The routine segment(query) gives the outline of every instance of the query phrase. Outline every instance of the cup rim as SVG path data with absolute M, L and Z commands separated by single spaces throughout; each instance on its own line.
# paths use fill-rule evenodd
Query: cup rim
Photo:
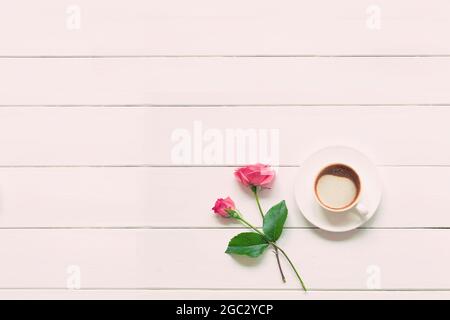
M 317 202 L 320 206 L 326 210 L 336 213 L 340 213 L 348 211 L 357 205 L 360 199 L 362 191 L 362 186 L 361 179 L 357 171 L 351 166 L 347 164 L 340 162 L 334 162 L 336 163 L 331 163 L 322 167 L 318 172 L 315 177 L 314 182 L 314 196 Z M 330 207 L 323 203 L 320 199 L 317 194 L 317 186 L 319 178 L 322 172 L 327 168 L 333 166 L 337 165 L 344 166 L 351 169 L 355 174 L 359 182 L 359 186 L 357 195 L 352 202 L 348 205 L 344 207 L 340 208 L 336 208 Z

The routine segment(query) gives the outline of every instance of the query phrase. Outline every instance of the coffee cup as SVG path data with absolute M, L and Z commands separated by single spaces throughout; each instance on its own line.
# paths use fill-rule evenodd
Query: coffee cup
M 326 210 L 331 212 L 338 213 L 348 212 L 354 208 L 361 216 L 365 216 L 369 213 L 367 209 L 360 201 L 362 190 L 362 185 L 360 177 L 356 171 L 351 166 L 341 163 L 333 163 L 326 166 L 320 170 L 315 179 L 314 186 L 314 193 L 318 204 Z

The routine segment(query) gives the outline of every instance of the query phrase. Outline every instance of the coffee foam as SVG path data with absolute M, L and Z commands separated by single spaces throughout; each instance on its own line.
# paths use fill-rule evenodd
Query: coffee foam
M 317 197 L 322 204 L 326 207 L 337 210 L 344 209 L 352 204 L 356 200 L 359 195 L 360 189 L 360 181 L 358 176 L 352 168 L 342 164 L 333 164 L 323 169 L 319 174 L 316 180 L 315 190 Z
M 345 177 L 341 177 L 333 175 L 323 175 L 318 180 L 316 189 L 317 195 L 320 201 L 325 205 L 333 209 L 339 209 L 344 208 L 350 205 L 355 199 L 357 195 L 357 189 L 353 181 Z

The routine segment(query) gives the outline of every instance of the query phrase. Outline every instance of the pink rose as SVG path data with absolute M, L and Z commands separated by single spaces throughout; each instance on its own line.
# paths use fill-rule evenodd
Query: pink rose
M 270 168 L 270 166 L 262 164 L 256 164 L 240 168 L 235 171 L 235 176 L 239 182 L 246 186 L 253 187 L 257 187 L 268 188 L 274 179 L 275 178 L 275 174 L 274 170 Z
M 221 198 L 217 199 L 215 205 L 212 209 L 215 213 L 223 217 L 228 218 L 232 216 L 231 214 L 235 211 L 235 205 L 233 201 L 230 197 L 224 198 L 226 199 Z

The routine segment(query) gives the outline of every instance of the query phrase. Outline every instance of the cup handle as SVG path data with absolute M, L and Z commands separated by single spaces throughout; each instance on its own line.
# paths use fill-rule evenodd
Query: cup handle
M 360 215 L 364 217 L 368 215 L 369 211 L 368 211 L 367 207 L 360 203 L 359 202 L 356 206 L 356 209 Z

